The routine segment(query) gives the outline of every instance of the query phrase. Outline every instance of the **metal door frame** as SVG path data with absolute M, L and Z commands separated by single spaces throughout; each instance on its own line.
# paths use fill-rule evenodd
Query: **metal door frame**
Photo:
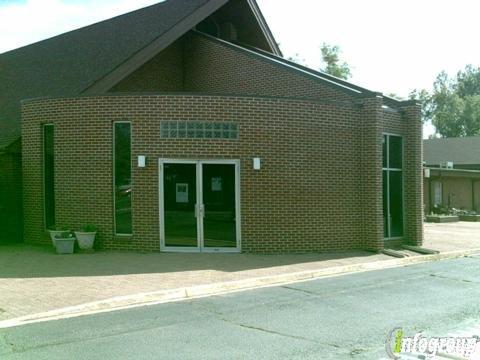
M 159 226 L 160 248 L 161 252 L 180 252 L 227 253 L 236 253 L 241 252 L 241 213 L 240 198 L 240 160 L 211 159 L 203 160 L 181 159 L 166 159 L 160 158 L 158 171 L 159 175 Z M 203 164 L 230 164 L 235 166 L 235 195 L 236 229 L 236 247 L 228 248 L 221 247 L 213 248 L 204 246 L 204 226 L 203 221 L 204 215 L 203 192 Z M 197 246 L 187 247 L 178 247 L 166 246 L 165 242 L 164 201 L 164 164 L 196 164 L 196 194 L 195 215 L 197 219 Z

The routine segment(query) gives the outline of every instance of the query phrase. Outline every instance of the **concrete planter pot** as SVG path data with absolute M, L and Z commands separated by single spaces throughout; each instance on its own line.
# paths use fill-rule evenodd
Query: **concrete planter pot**
M 453 215 L 427 215 L 426 218 L 426 222 L 433 223 L 447 223 L 456 222 L 460 221 L 459 216 Z
M 58 254 L 73 254 L 74 252 L 75 237 L 70 237 L 68 238 L 55 238 L 55 244 L 56 250 Z
M 460 221 L 473 222 L 480 222 L 480 215 L 459 215 Z
M 79 246 L 80 249 L 85 250 L 89 250 L 93 249 L 93 247 L 96 235 L 96 232 L 89 232 L 75 231 L 75 235 L 77 239 Z
M 64 230 L 48 230 L 52 243 L 53 246 L 55 246 L 55 237 L 60 235 L 66 231 Z

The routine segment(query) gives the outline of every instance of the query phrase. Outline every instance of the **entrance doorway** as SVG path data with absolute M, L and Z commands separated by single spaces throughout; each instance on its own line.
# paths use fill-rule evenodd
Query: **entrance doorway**
M 204 160 L 200 161 L 160 159 L 159 164 L 159 188 L 160 230 L 161 250 L 179 252 L 240 252 L 240 228 L 239 160 Z

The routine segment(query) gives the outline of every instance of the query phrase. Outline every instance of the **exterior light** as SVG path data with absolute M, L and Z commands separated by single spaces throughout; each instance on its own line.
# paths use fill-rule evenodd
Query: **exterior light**
M 138 156 L 138 167 L 141 168 L 145 168 L 146 166 L 146 156 L 142 155 Z
M 253 169 L 258 171 L 259 170 L 261 169 L 261 159 L 259 158 L 253 158 Z

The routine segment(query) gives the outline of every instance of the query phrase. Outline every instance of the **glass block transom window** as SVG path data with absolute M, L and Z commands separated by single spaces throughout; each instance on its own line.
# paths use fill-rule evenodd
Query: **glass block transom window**
M 234 122 L 216 122 L 194 121 L 166 121 L 161 123 L 161 138 L 180 139 L 184 138 L 189 139 L 195 138 L 198 139 L 238 139 L 238 124 Z

